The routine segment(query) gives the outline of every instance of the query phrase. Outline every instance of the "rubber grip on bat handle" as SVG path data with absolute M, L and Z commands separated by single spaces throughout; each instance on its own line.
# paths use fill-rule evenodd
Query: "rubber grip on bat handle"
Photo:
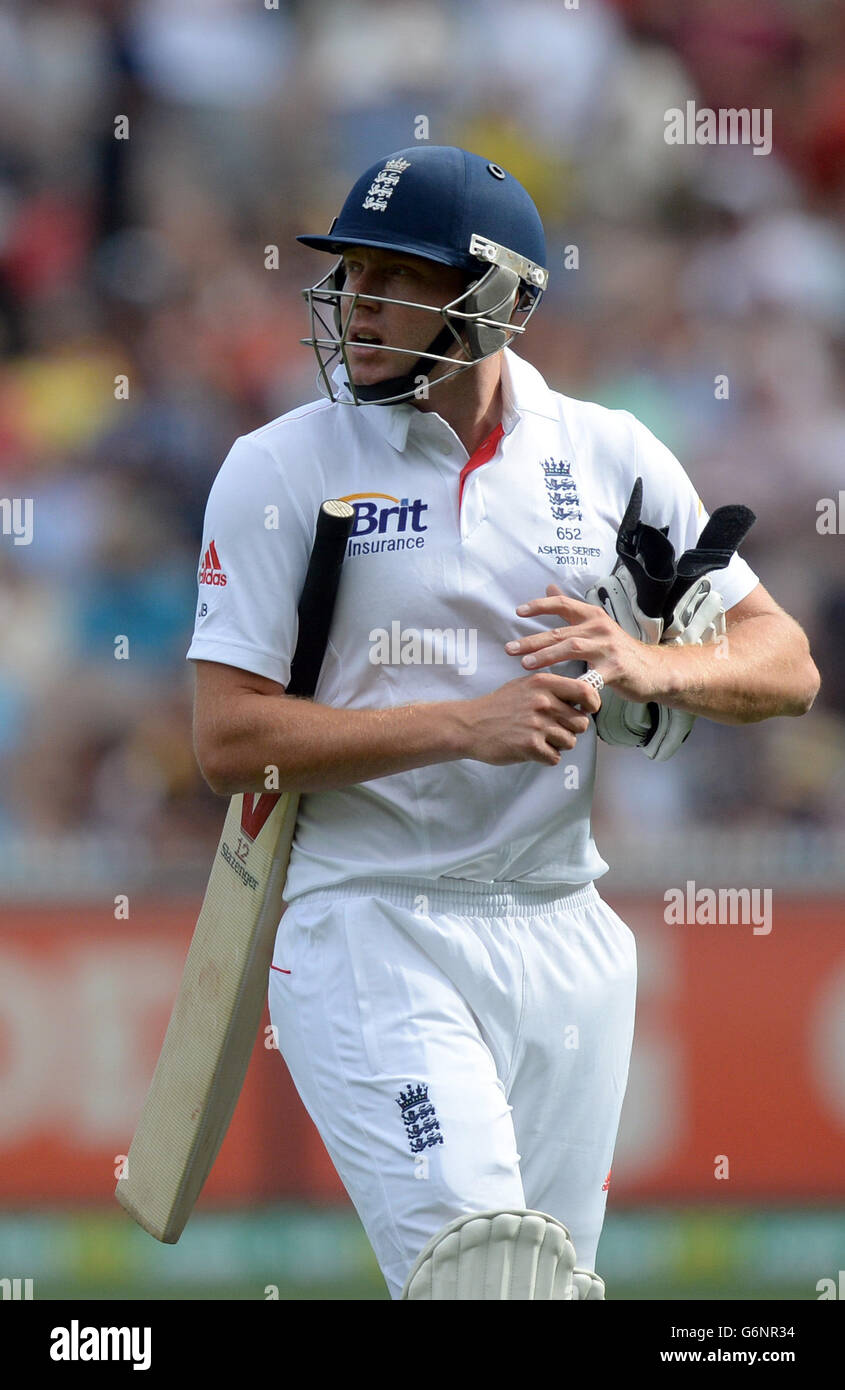
M 324 502 L 318 515 L 314 541 L 298 606 L 299 632 L 296 649 L 292 660 L 290 679 L 286 688 L 288 694 L 309 698 L 314 694 L 325 654 L 346 547 L 355 514 L 351 504 L 338 499 Z

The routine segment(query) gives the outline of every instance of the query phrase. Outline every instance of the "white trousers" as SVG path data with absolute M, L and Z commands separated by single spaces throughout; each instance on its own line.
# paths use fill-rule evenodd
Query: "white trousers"
M 627 1079 L 634 1020 L 637 956 L 632 932 L 600 898 L 594 887 L 533 889 L 523 884 L 486 884 L 442 880 L 360 880 L 301 896 L 288 907 L 278 931 L 269 984 L 270 1017 L 291 1076 L 366 1230 L 393 1299 L 397 1298 L 418 1252 L 444 1224 L 468 1212 L 510 1207 L 538 1209 L 558 1219 L 571 1231 L 579 1266 L 594 1269 L 607 1198 L 607 1183 Z

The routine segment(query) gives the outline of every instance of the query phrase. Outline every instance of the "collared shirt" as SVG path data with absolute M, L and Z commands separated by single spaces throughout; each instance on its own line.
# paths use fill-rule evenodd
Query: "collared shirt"
M 419 702 L 472 699 L 528 673 L 503 647 L 511 639 L 556 623 L 516 617 L 516 605 L 544 595 L 549 582 L 578 599 L 614 569 L 617 531 L 637 476 L 643 477 L 643 522 L 665 527 L 678 555 L 694 544 L 708 516 L 678 460 L 632 415 L 554 393 L 534 368 L 509 349 L 504 350 L 502 430 L 477 468 L 451 427 L 435 411 L 420 411 L 411 403 L 380 407 L 321 401 L 295 410 L 235 441 L 213 485 L 206 510 L 195 633 L 187 657 L 233 665 L 286 685 L 297 634 L 297 607 L 320 505 L 326 498 L 348 498 L 357 511 L 316 700 L 338 708 L 384 708 Z M 358 877 L 411 877 L 582 884 L 607 871 L 589 829 L 596 751 L 593 725 L 553 768 L 533 762 L 496 767 L 464 758 L 303 797 L 286 890 L 288 900 L 310 890 Z M 728 609 L 752 591 L 758 579 L 736 555 L 716 583 Z M 558 674 L 580 676 L 583 662 L 555 666 Z

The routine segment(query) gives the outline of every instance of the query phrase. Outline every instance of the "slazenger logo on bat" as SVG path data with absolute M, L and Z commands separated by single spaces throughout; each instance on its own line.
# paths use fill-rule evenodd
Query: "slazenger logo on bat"
M 242 799 L 237 847 L 233 850 L 224 837 L 221 841 L 219 851 L 220 855 L 248 888 L 255 892 L 259 886 L 258 879 L 247 870 L 246 864 L 251 846 L 263 829 L 279 799 L 278 793 L 244 793 Z
M 218 555 L 214 540 L 212 538 L 204 555 L 198 578 L 200 585 L 209 585 L 225 587 L 227 583 L 227 576 L 224 571 Z

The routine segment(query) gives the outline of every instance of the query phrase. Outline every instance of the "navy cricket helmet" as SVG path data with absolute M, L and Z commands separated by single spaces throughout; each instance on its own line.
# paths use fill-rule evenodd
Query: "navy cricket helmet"
M 370 386 L 354 386 L 346 349 L 348 327 L 357 298 L 386 303 L 408 303 L 383 296 L 359 295 L 344 289 L 345 273 L 341 259 L 320 282 L 303 292 L 311 314 L 311 336 L 302 340 L 318 356 L 320 389 L 333 400 L 338 399 L 327 370 L 342 361 L 353 403 L 389 404 L 419 395 L 419 380 L 427 381 L 426 366 L 443 361 L 451 369 L 429 384 L 433 387 L 498 351 L 525 328 L 548 283 L 545 238 L 537 208 L 521 184 L 498 165 L 463 149 L 422 145 L 398 151 L 375 164 L 357 180 L 327 234 L 298 236 L 305 245 L 341 256 L 348 247 L 365 246 L 406 253 L 466 271 L 467 283 L 462 293 L 445 306 L 419 306 L 435 316 L 432 342 L 407 373 Z M 383 345 L 386 351 L 409 352 L 400 345 Z M 521 322 L 510 322 L 515 309 L 522 315 Z

